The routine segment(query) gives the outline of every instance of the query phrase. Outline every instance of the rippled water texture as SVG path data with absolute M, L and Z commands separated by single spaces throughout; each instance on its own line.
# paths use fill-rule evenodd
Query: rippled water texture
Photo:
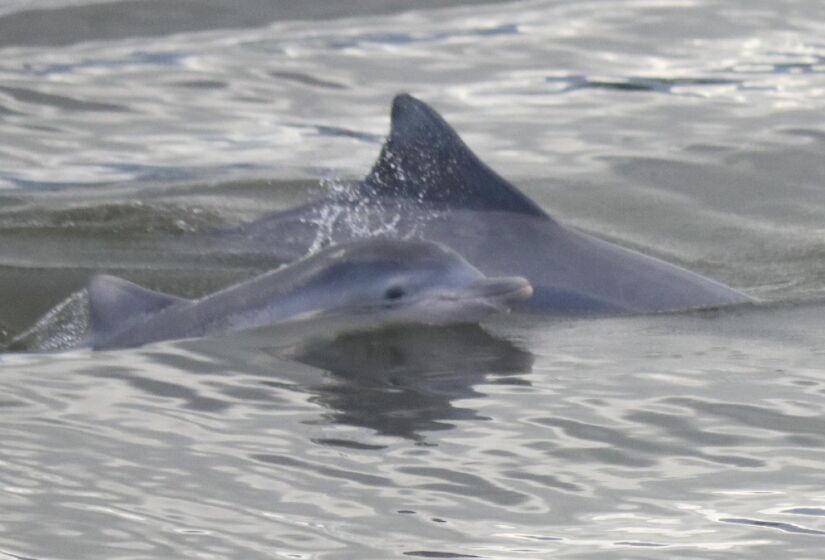
M 103 270 L 182 295 L 201 295 L 269 266 L 182 242 L 286 207 L 367 171 L 387 130 L 389 103 L 394 93 L 408 90 L 439 109 L 481 157 L 565 223 L 719 279 L 761 299 L 756 306 L 700 313 L 585 320 L 503 317 L 481 327 L 410 328 L 332 335 L 329 323 L 102 353 L 3 354 L 0 360 L 0 558 L 72 559 L 195 558 L 821 558 L 825 542 L 825 228 L 825 7 L 818 1 L 552 1 L 447 3 L 356 0 L 337 2 L 180 2 L 38 0 L 0 5 L 0 343 L 7 343 L 57 304 L 73 318 L 88 276 Z

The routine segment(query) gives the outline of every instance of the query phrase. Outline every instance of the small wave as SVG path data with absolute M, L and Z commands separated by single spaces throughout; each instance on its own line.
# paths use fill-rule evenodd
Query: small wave
M 696 88 L 721 87 L 732 87 L 739 89 L 745 87 L 744 81 L 721 78 L 693 77 L 641 77 L 593 78 L 583 75 L 574 75 L 561 77 L 545 77 L 545 83 L 557 85 L 558 89 L 557 93 L 567 93 L 573 91 L 587 89 L 598 89 L 622 92 L 650 92 L 671 94 L 688 92 Z
M 15 211 L 0 216 L 0 230 L 8 233 L 57 230 L 63 234 L 86 234 L 91 235 L 137 233 L 185 233 L 207 230 L 225 224 L 218 212 L 197 207 L 190 207 L 166 203 L 148 203 L 137 200 L 127 200 L 120 202 L 111 202 L 70 206 L 60 205 L 53 208 L 38 207 Z

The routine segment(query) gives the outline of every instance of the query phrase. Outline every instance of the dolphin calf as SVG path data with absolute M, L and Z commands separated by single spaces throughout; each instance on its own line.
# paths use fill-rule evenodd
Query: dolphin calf
M 625 314 L 675 311 L 729 305 L 753 301 L 746 295 L 720 283 L 658 259 L 612 244 L 559 223 L 529 198 L 478 159 L 440 115 L 422 101 L 402 93 L 393 100 L 390 133 L 372 170 L 363 180 L 322 198 L 213 237 L 211 244 L 236 253 L 276 253 L 282 259 L 296 258 L 327 244 L 381 233 L 388 236 L 434 240 L 453 249 L 484 273 L 492 276 L 515 275 L 526 277 L 535 289 L 534 296 L 514 305 L 515 310 L 557 314 Z
M 440 324 L 477 321 L 495 312 L 508 310 L 509 304 L 532 296 L 531 285 L 521 277 L 487 277 L 452 250 L 435 242 L 370 238 L 327 248 L 306 258 L 195 300 L 190 300 L 148 290 L 120 278 L 103 275 L 93 276 L 87 287 L 90 317 L 90 336 L 86 343 L 96 350 L 133 347 L 157 341 L 205 336 L 214 333 L 251 329 L 289 320 L 321 316 L 370 314 L 378 317 L 378 324 L 415 323 Z

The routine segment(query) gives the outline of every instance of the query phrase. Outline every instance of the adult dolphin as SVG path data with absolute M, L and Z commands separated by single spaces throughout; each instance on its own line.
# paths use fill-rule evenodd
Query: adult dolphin
M 133 347 L 157 341 L 205 336 L 215 333 L 252 329 L 295 319 L 323 316 L 347 316 L 370 315 L 370 326 L 403 323 L 442 324 L 460 322 L 475 322 L 497 311 L 505 311 L 511 303 L 531 297 L 532 288 L 525 279 L 517 277 L 486 277 L 455 252 L 442 245 L 427 241 L 372 238 L 327 248 L 311 256 L 196 300 L 189 300 L 149 290 L 117 277 L 99 275 L 92 278 L 87 286 L 91 331 L 87 342 L 94 350 Z
M 533 297 L 515 305 L 513 309 L 558 314 L 620 314 L 674 311 L 730 305 L 753 301 L 746 295 L 720 283 L 658 259 L 616 245 L 567 227 L 553 219 L 537 204 L 479 160 L 441 116 L 422 101 L 402 93 L 393 100 L 390 133 L 372 170 L 364 180 L 316 201 L 266 217 L 238 229 L 214 237 L 210 243 L 238 253 L 273 252 L 281 258 L 294 258 L 329 243 L 376 234 L 430 239 L 451 247 L 484 273 L 491 275 L 519 275 L 528 279 L 536 291 Z

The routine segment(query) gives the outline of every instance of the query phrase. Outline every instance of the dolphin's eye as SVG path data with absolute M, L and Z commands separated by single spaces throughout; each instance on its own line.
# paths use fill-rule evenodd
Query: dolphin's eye
M 386 290 L 385 295 L 384 293 L 384 298 L 388 300 L 397 300 L 405 295 L 404 289 L 398 286 L 392 286 Z

